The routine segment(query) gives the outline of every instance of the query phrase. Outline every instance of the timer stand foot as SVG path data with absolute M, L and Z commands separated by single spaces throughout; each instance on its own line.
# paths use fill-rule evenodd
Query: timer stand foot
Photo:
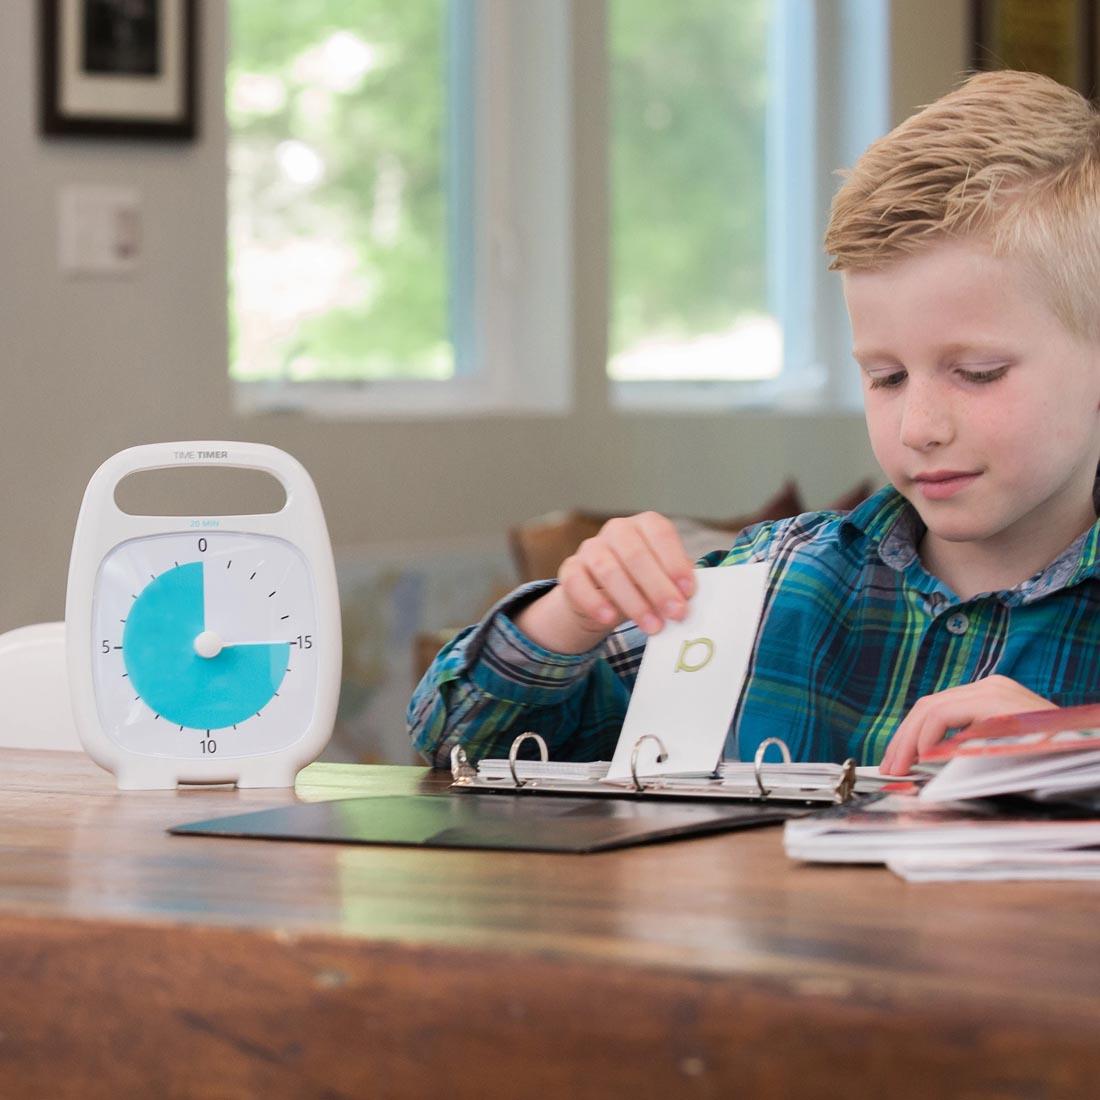
M 117 786 L 119 790 L 173 790 L 178 786 L 176 769 L 143 764 L 131 763 L 118 765 L 116 772 Z
M 236 783 L 239 788 L 292 788 L 299 768 L 283 759 L 269 761 L 261 760 L 242 766 L 240 775 Z

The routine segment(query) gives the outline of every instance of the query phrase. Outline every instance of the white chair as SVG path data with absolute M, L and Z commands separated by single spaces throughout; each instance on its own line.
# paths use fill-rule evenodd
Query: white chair
M 64 622 L 51 622 L 22 627 L 0 634 L 0 747 L 70 750 L 82 750 L 71 711 L 67 677 Z

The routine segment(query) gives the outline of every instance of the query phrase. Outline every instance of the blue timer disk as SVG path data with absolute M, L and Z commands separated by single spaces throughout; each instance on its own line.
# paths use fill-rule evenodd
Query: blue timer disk
M 290 655 L 289 642 L 227 644 L 215 657 L 201 657 L 194 648 L 195 639 L 205 630 L 203 563 L 197 562 L 174 567 L 150 582 L 133 602 L 123 630 L 123 660 L 137 696 L 157 714 L 182 727 L 210 730 L 233 726 L 257 714 L 275 695 L 286 673 Z

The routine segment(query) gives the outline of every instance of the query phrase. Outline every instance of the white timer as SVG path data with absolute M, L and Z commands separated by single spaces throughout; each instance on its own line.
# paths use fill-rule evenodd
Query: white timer
M 92 759 L 113 773 L 122 789 L 172 788 L 179 783 L 235 782 L 239 787 L 290 787 L 298 770 L 317 756 L 329 739 L 335 718 L 342 665 L 339 603 L 331 545 L 317 492 L 302 464 L 271 445 L 232 442 L 183 442 L 138 446 L 113 455 L 92 476 L 80 508 L 70 563 L 66 608 L 67 663 L 74 714 L 81 741 Z M 130 515 L 117 507 L 115 489 L 131 473 L 172 467 L 217 467 L 262 470 L 279 480 L 287 495 L 282 510 L 269 514 L 189 517 Z

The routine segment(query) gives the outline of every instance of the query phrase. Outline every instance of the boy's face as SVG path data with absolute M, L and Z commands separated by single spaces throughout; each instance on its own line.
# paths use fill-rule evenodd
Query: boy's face
M 952 241 L 875 271 L 845 272 L 844 287 L 853 332 L 855 357 L 861 368 L 869 433 L 875 456 L 895 487 L 914 505 L 928 529 L 923 546 L 942 556 L 988 551 L 1006 561 L 1030 562 L 1039 546 L 1052 548 L 1043 565 L 1093 521 L 1092 489 L 1100 453 L 1100 347 L 1069 332 L 1029 281 L 1020 261 L 995 257 L 978 245 Z

